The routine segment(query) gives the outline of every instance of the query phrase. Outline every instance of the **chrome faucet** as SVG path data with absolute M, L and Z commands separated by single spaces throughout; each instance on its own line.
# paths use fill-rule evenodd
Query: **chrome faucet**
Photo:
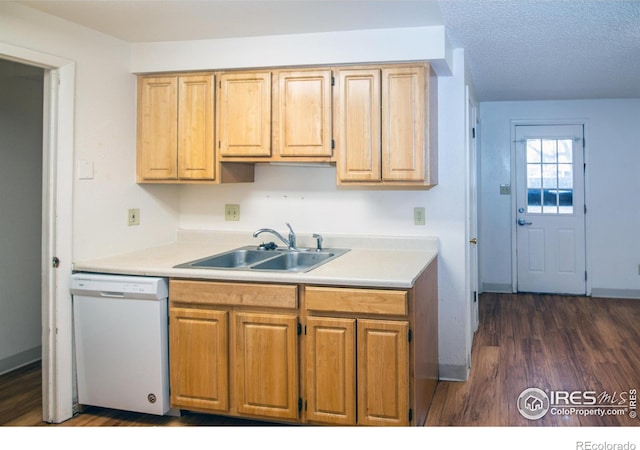
M 289 229 L 288 239 L 284 238 L 280 233 L 270 228 L 263 228 L 259 229 L 252 234 L 254 238 L 262 233 L 267 232 L 272 234 L 282 241 L 290 250 L 296 249 L 296 236 L 290 224 L 287 221 L 286 225 Z

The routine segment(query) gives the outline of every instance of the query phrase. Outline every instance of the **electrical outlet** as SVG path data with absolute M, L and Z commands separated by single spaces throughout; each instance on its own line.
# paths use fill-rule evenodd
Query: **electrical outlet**
M 414 210 L 414 225 L 425 225 L 425 208 L 423 207 L 415 207 Z
M 140 223 L 140 212 L 138 208 L 133 208 L 128 210 L 128 225 L 130 226 L 139 225 Z
M 240 219 L 240 205 L 236 204 L 226 204 L 225 207 L 225 220 L 228 221 L 239 221 Z

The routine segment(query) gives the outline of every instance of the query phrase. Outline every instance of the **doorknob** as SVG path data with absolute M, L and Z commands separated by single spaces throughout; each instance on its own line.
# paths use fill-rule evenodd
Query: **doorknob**
M 532 222 L 525 221 L 525 219 L 521 218 L 517 220 L 517 224 L 521 226 L 530 225 L 532 225 Z
M 473 237 L 475 238 L 471 238 L 469 242 L 472 244 L 475 244 L 473 245 L 477 244 L 477 238 Z

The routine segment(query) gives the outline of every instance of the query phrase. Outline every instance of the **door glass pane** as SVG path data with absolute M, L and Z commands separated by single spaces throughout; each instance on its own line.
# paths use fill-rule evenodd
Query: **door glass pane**
M 526 147 L 527 155 L 527 159 L 526 157 L 528 163 L 541 163 L 541 140 L 537 139 L 528 139 Z
M 569 163 L 573 162 L 572 153 L 572 147 L 573 141 L 570 139 L 557 140 L 558 144 L 558 162 L 563 163 Z
M 527 139 L 526 144 L 527 200 L 527 213 L 556 214 L 573 214 L 573 146 L 573 139 Z
M 557 140 L 548 140 L 544 139 L 546 140 L 542 140 L 542 146 L 543 162 L 553 163 L 557 162 Z

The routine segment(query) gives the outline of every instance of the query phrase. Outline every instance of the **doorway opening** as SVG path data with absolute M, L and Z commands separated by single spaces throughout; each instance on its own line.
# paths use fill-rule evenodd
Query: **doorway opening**
M 40 68 L 43 74 L 41 161 L 41 208 L 39 224 L 41 231 L 40 236 L 42 241 L 40 261 L 35 263 L 36 270 L 31 266 L 31 283 L 40 284 L 41 292 L 40 310 L 41 314 L 42 396 L 42 419 L 46 422 L 59 423 L 73 416 L 72 318 L 69 285 L 72 262 L 72 210 L 73 184 L 73 160 L 75 63 L 63 58 L 0 42 L 0 59 Z
M 44 69 L 11 61 L 0 59 L 0 156 L 2 160 L 0 167 L 0 208 L 3 212 L 0 222 L 0 298 L 0 374 L 13 370 L 41 359 L 41 297 L 40 271 L 42 256 L 42 197 Z

